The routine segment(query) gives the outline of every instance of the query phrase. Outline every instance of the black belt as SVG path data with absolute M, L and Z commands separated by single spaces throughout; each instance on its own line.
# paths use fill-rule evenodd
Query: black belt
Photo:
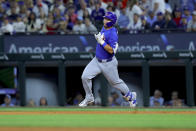
M 99 62 L 101 63 L 108 62 L 112 61 L 113 57 L 108 59 L 100 59 L 96 57 Z

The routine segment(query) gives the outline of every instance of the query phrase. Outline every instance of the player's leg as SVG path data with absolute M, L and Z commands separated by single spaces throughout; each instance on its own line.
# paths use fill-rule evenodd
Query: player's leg
M 103 71 L 103 73 L 106 78 L 111 85 L 113 87 L 119 90 L 124 94 L 125 98 L 127 98 L 128 101 L 131 101 L 130 105 L 131 104 L 135 104 L 130 106 L 135 106 L 136 98 L 136 93 L 134 92 L 130 92 L 129 88 L 128 87 L 123 80 L 119 78 L 118 69 L 117 70 L 118 60 L 117 62 L 116 57 L 115 59 L 110 62 L 109 62 L 102 64 L 101 68 Z
M 111 85 L 111 86 L 116 88 L 122 92 L 123 94 L 127 94 L 129 92 L 129 88 L 127 86 L 124 82 L 124 81 L 119 78 L 117 67 L 117 63 L 118 63 L 116 59 L 113 60 L 109 62 L 103 63 L 101 63 L 101 66 L 100 66 L 102 70 L 105 77 Z
M 97 61 L 95 59 L 97 58 L 93 58 L 90 63 L 86 66 L 83 72 L 81 79 L 82 79 L 83 87 L 85 91 L 86 95 L 84 100 L 78 105 L 81 106 L 87 106 L 88 104 L 89 103 L 94 102 L 94 98 L 92 92 L 92 78 L 93 78 L 100 73 L 101 73 L 101 71 L 97 64 Z

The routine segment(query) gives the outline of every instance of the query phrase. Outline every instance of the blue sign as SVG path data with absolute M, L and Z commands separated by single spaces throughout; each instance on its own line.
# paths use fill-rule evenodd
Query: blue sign
M 12 36 L 4 36 L 4 52 L 7 53 L 68 53 L 85 52 L 89 52 L 93 51 L 94 53 L 96 46 L 96 40 L 95 40 L 93 35 L 14 35 Z M 119 35 L 119 45 L 118 52 L 122 52 L 145 51 L 160 51 L 181 50 L 190 50 L 194 51 L 196 46 L 196 34 L 194 33 L 168 33 L 164 34 L 156 33 L 150 33 L 148 34 L 123 34 Z

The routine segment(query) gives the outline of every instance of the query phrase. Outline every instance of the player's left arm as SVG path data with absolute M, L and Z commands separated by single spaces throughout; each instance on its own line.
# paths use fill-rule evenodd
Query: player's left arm
M 113 48 L 109 45 L 107 44 L 104 48 L 105 50 L 111 54 L 115 53 L 113 52 Z
M 118 44 L 117 42 L 112 42 L 107 44 L 104 46 L 104 49 L 111 54 L 115 53 L 114 54 L 117 52 Z

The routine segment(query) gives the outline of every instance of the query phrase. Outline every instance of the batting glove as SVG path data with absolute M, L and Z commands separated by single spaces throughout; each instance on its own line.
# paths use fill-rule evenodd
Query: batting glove
M 104 34 L 99 33 L 97 37 L 97 40 L 99 44 L 103 45 L 105 43 L 104 38 Z
M 94 34 L 94 36 L 98 43 L 98 36 L 100 35 L 100 31 L 98 34 Z

